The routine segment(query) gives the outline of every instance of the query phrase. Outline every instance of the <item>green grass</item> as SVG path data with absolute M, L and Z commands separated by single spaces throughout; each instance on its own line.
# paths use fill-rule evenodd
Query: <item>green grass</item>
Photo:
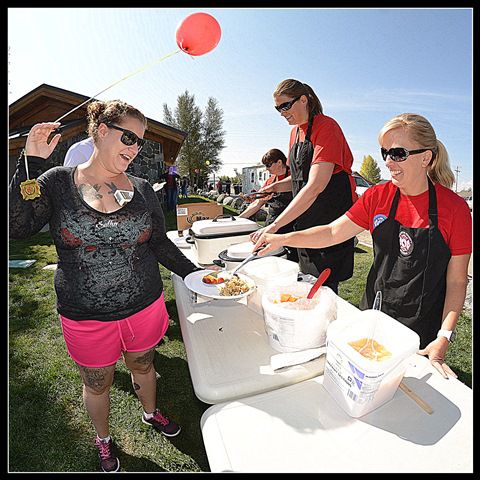
M 53 272 L 41 270 L 46 264 L 55 262 L 55 250 L 47 232 L 35 235 L 29 242 L 11 242 L 10 254 L 18 257 L 38 260 L 30 269 L 10 269 L 9 350 L 9 471 L 14 472 L 53 472 L 98 471 L 98 460 L 92 442 L 93 428 L 83 406 L 81 381 L 77 368 L 67 354 L 55 308 L 55 296 L 53 286 Z M 161 266 L 167 306 L 171 318 L 169 330 L 157 349 L 155 367 L 160 376 L 157 382 L 159 402 L 163 410 L 183 426 L 182 434 L 170 440 L 155 433 L 140 421 L 141 408 L 131 386 L 130 376 L 122 361 L 118 362 L 111 394 L 111 432 L 118 444 L 123 471 L 193 472 L 208 471 L 208 464 L 199 426 L 201 415 L 209 405 L 202 403 L 195 397 L 190 379 L 169 272 Z
M 98 472 L 97 454 L 92 442 L 94 431 L 83 405 L 81 379 L 76 367 L 67 354 L 55 306 L 55 295 L 53 287 L 53 272 L 41 269 L 47 264 L 56 262 L 56 255 L 50 233 L 38 233 L 27 241 L 10 241 L 10 258 L 37 259 L 36 263 L 26 269 L 11 269 L 9 273 L 9 472 Z M 157 382 L 158 403 L 166 413 L 183 426 L 180 436 L 168 439 L 154 432 L 140 421 L 141 407 L 132 388 L 129 374 L 122 361 L 118 362 L 111 394 L 111 432 L 118 446 L 122 472 L 208 472 L 209 468 L 200 428 L 200 417 L 209 406 L 196 398 L 191 382 L 179 324 L 173 288 L 169 271 L 160 266 L 164 283 L 166 304 L 171 318 L 167 334 L 156 350 L 155 367 L 160 376 Z M 471 318 L 463 313 L 459 323 L 457 340 L 448 351 L 447 362 L 459 376 L 460 380 L 471 386 L 471 361 L 472 343 Z M 371 248 L 360 246 L 356 249 L 354 277 L 340 284 L 339 294 L 357 307 L 363 293 L 364 284 L 372 259 Z M 166 212 L 167 230 L 176 230 L 176 219 L 173 212 Z M 203 201 L 203 197 L 190 197 L 189 202 Z M 236 214 L 234 210 L 224 207 L 225 212 Z

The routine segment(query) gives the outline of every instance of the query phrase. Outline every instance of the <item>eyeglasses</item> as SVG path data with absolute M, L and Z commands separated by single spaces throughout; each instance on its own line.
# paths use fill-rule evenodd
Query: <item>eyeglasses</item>
M 295 102 L 301 98 L 301 95 L 288 102 L 285 102 L 279 105 L 275 105 L 274 107 L 277 111 L 281 113 L 282 112 L 288 111 L 293 105 Z
M 384 161 L 386 161 L 388 155 L 392 161 L 397 162 L 402 162 L 406 160 L 411 155 L 422 153 L 428 151 L 434 151 L 431 149 L 425 148 L 427 149 L 408 150 L 402 147 L 395 147 L 397 148 L 392 148 L 388 150 L 381 147 L 381 154 Z
M 138 146 L 138 153 L 142 149 L 144 145 L 146 140 L 138 137 L 135 133 L 131 131 L 109 123 L 105 123 L 106 126 L 110 128 L 115 129 L 122 132 L 122 135 L 120 139 L 122 143 L 128 146 L 134 145 L 136 142 Z

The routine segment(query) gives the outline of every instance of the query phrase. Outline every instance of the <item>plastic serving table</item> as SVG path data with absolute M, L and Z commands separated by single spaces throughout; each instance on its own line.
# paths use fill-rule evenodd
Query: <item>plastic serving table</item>
M 179 320 L 187 356 L 189 369 L 195 394 L 202 401 L 209 404 L 215 404 L 288 386 L 324 374 L 325 355 L 305 363 L 274 371 L 270 364 L 272 355 L 279 354 L 270 345 L 266 334 L 263 316 L 247 307 L 245 298 L 236 301 L 228 300 L 213 300 L 199 303 L 197 298 L 186 286 L 179 276 L 172 274 Z M 356 307 L 339 298 L 337 309 L 337 318 L 359 312 Z M 192 249 L 183 248 L 182 252 L 191 260 L 196 263 Z M 177 236 L 177 232 L 167 232 L 171 240 Z
M 352 418 L 340 408 L 322 385 L 323 375 L 300 383 L 266 393 L 212 406 L 205 411 L 201 419 L 202 434 L 210 466 L 212 472 L 307 472 L 330 473 L 368 473 L 473 472 L 473 391 L 456 379 L 445 380 L 431 365 L 427 358 L 414 354 L 403 381 L 433 408 L 433 413 L 429 415 L 398 388 L 393 399 L 361 418 Z

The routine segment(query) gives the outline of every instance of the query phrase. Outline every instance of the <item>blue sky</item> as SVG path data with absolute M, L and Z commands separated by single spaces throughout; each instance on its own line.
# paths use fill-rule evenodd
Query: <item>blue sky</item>
M 163 103 L 175 109 L 177 97 L 186 90 L 195 96 L 196 103 L 203 111 L 209 97 L 215 97 L 223 110 L 226 147 L 220 155 L 225 165 L 219 173 L 233 175 L 234 169 L 257 164 L 269 148 L 279 148 L 287 154 L 290 126 L 273 108 L 272 93 L 279 82 L 287 78 L 294 78 L 309 84 L 321 100 L 325 114 L 335 118 L 343 130 L 354 156 L 354 169 L 359 171 L 364 155 L 372 155 L 380 166 L 383 178 L 390 179 L 380 155 L 377 140 L 378 132 L 386 121 L 399 113 L 410 112 L 418 113 L 428 118 L 449 152 L 452 170 L 458 169 L 458 190 L 472 185 L 473 109 L 472 8 L 425 9 L 219 8 L 8 8 L 8 90 L 9 104 L 43 83 L 92 96 L 144 66 L 153 65 L 113 87 L 96 98 L 105 100 L 119 98 L 132 104 L 150 118 L 163 122 Z M 181 52 L 159 63 L 155 62 L 178 49 L 175 39 L 176 25 L 188 15 L 198 11 L 208 12 L 216 18 L 223 31 L 218 47 L 206 55 L 193 57 Z

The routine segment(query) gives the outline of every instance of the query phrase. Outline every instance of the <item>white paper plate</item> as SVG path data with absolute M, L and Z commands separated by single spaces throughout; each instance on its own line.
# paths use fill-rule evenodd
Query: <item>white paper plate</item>
M 231 296 L 226 296 L 220 295 L 220 291 L 224 284 L 212 285 L 205 284 L 202 280 L 203 277 L 212 272 L 219 273 L 214 270 L 201 270 L 190 273 L 184 280 L 186 286 L 192 291 L 205 297 L 223 300 L 229 300 L 240 299 L 249 295 L 254 292 L 256 287 L 254 281 L 247 276 L 239 273 L 238 275 L 240 279 L 246 282 L 251 288 L 246 292 L 242 294 Z

